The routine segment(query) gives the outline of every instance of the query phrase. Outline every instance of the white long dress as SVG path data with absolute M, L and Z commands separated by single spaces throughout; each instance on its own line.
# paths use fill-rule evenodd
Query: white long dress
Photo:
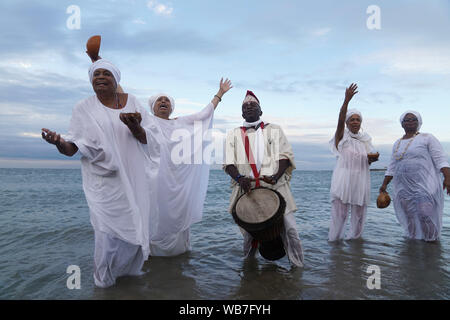
M 366 134 L 353 134 L 346 128 L 342 139 L 336 149 L 335 142 L 335 137 L 330 142 L 331 151 L 337 156 L 337 162 L 333 172 L 331 183 L 330 193 L 332 205 L 331 219 L 329 233 L 329 241 L 334 241 L 343 239 L 345 234 L 345 224 L 347 220 L 348 212 L 351 209 L 350 233 L 345 237 L 348 239 L 355 239 L 361 236 L 364 226 L 367 207 L 370 201 L 370 174 L 367 154 L 372 150 L 371 140 L 370 136 Z
M 442 225 L 442 218 L 444 203 L 444 195 L 442 185 L 442 179 L 440 175 L 440 170 L 445 167 L 449 167 L 448 158 L 438 140 L 432 134 L 422 133 L 415 137 L 402 157 L 401 157 L 407 145 L 413 138 L 409 139 L 399 139 L 394 143 L 392 156 L 388 169 L 385 174 L 387 176 L 393 176 L 394 196 L 394 208 L 399 222 L 409 238 L 430 241 L 437 240 L 440 236 Z
M 104 106 L 95 95 L 82 101 L 74 107 L 68 133 L 65 137 L 66 141 L 73 142 L 78 148 L 81 154 L 83 188 L 90 211 L 90 220 L 95 232 L 94 275 L 95 284 L 100 287 L 108 287 L 114 284 L 117 277 L 125 275 L 138 275 L 142 274 L 141 268 L 149 253 L 149 217 L 151 205 L 155 200 L 150 182 L 156 180 L 157 168 L 157 163 L 150 164 L 142 144 L 133 136 L 128 128 L 119 118 L 120 112 L 140 112 L 142 116 L 142 123 L 147 124 L 152 121 L 133 95 L 128 95 L 127 103 L 124 108 L 116 110 Z M 155 147 L 154 141 L 150 140 L 150 145 Z
M 154 120 L 149 127 L 144 127 L 147 132 L 148 139 L 151 137 L 164 143 L 159 145 L 157 154 L 153 151 L 148 152 L 150 158 L 160 157 L 156 192 L 157 202 L 151 209 L 150 240 L 150 256 L 174 256 L 190 250 L 190 226 L 194 223 L 201 221 L 203 213 L 203 206 L 206 195 L 209 176 L 210 158 L 206 150 L 211 144 L 211 132 L 214 110 L 214 106 L 211 102 L 202 110 L 195 114 L 178 118 L 173 120 L 166 120 L 155 117 L 150 117 Z M 149 144 L 147 148 L 154 148 Z

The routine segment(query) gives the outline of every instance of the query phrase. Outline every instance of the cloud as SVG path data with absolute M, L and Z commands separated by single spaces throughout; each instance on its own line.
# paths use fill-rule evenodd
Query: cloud
M 419 74 L 444 75 L 450 75 L 450 47 L 445 45 L 441 46 L 427 47 L 407 47 L 390 49 L 384 50 L 374 53 L 362 58 L 362 61 L 366 63 L 376 63 L 381 65 L 381 72 L 385 74 L 392 75 Z
M 171 16 L 174 8 L 169 5 L 164 4 L 160 3 L 159 2 L 154 0 L 150 0 L 149 2 L 148 0 L 147 6 L 148 8 L 158 15 L 167 16 Z
M 26 137 L 36 138 L 40 138 L 42 137 L 41 134 L 33 132 L 23 132 L 19 135 Z
M 331 32 L 332 29 L 330 28 L 318 28 L 320 29 L 316 29 L 312 31 L 312 35 L 318 37 L 324 36 Z
M 136 24 L 140 24 L 143 25 L 147 24 L 145 21 L 140 18 L 137 18 L 132 21 L 132 22 Z

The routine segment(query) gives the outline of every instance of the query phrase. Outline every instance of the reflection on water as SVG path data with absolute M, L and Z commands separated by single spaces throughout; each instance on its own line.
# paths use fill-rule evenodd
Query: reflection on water
M 301 299 L 302 295 L 302 283 L 301 279 L 302 269 L 295 267 L 287 267 L 274 263 L 268 263 L 261 259 L 252 257 L 243 260 L 240 276 L 240 282 L 237 291 L 232 295 L 227 298 L 232 299 Z
M 291 186 L 299 209 L 295 216 L 304 250 L 305 268 L 293 268 L 286 257 L 274 262 L 266 261 L 258 255 L 254 258 L 244 259 L 242 249 L 242 236 L 227 209 L 230 192 L 228 179 L 222 171 L 212 171 L 202 221 L 191 228 L 192 251 L 176 257 L 153 257 L 144 265 L 145 275 L 138 277 L 125 277 L 118 279 L 116 286 L 106 289 L 95 288 L 93 281 L 93 232 L 89 221 L 88 210 L 81 188 L 80 172 L 76 170 L 0 170 L 0 227 L 0 298 L 5 299 L 450 299 L 450 197 L 446 197 L 441 241 L 433 243 L 405 239 L 392 206 L 381 210 L 373 203 L 369 206 L 366 224 L 362 239 L 328 243 L 327 238 L 330 212 L 329 191 L 331 172 L 295 172 Z M 66 268 L 70 265 L 78 265 L 81 270 L 81 290 L 69 290 L 66 286 L 67 275 Z M 381 289 L 367 289 L 368 269 L 373 264 L 380 268 Z M 372 200 L 376 199 L 378 187 L 383 179 L 383 173 L 372 172 Z

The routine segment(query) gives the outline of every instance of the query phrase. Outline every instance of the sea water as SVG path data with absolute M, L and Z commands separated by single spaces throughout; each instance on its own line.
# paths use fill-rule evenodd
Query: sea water
M 327 241 L 330 213 L 329 191 L 332 171 L 295 171 L 291 183 L 293 194 L 299 209 L 295 214 L 299 234 L 304 248 L 305 268 L 293 268 L 286 257 L 274 262 L 265 260 L 258 255 L 255 259 L 243 259 L 242 236 L 228 211 L 230 192 L 230 179 L 224 172 L 212 169 L 202 220 L 191 228 L 192 251 L 176 257 L 154 257 L 144 264 L 145 276 L 119 278 L 116 285 L 107 289 L 95 288 L 93 278 L 94 233 L 90 223 L 88 207 L 82 190 L 80 170 L 22 169 L 0 169 L 0 299 L 450 299 L 450 198 L 446 194 L 441 239 L 435 243 L 407 240 L 395 216 L 392 203 L 387 209 L 377 209 L 375 201 L 384 176 L 384 172 L 372 172 L 371 204 L 368 209 L 363 239 L 333 243 Z M 79 289 L 69 289 L 67 284 L 71 273 L 67 273 L 68 266 L 78 266 L 81 280 Z

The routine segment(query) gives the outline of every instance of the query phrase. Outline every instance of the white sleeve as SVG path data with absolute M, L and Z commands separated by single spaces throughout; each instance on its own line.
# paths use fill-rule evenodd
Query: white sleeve
M 386 173 L 385 171 L 385 176 L 394 176 L 396 162 L 394 152 L 396 144 L 400 142 L 398 141 L 396 141 L 393 146 L 391 156 L 390 162 L 388 166 Z
M 449 164 L 447 155 L 446 155 L 442 146 L 435 136 L 431 135 L 433 134 L 429 134 L 428 137 L 428 149 L 431 157 L 436 168 L 436 169 L 440 170 L 445 167 L 450 167 Z
M 202 121 L 207 119 L 213 115 L 214 111 L 214 104 L 210 103 L 200 111 L 196 113 L 189 115 L 176 118 L 178 122 L 181 122 L 185 124 L 189 124 L 194 122 L 197 121 Z

